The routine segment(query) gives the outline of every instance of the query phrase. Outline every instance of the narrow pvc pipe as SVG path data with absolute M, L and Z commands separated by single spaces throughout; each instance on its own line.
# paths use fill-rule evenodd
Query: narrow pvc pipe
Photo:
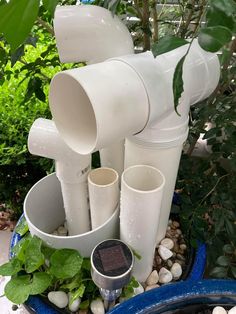
M 120 178 L 124 170 L 124 155 L 125 147 L 124 140 L 122 140 L 107 147 L 100 150 L 100 156 L 101 166 L 115 169 L 118 173 Z
M 123 173 L 121 181 L 120 226 L 120 239 L 126 243 L 142 256 L 140 260 L 135 259 L 133 274 L 138 281 L 143 282 L 146 280 L 152 269 L 154 255 L 156 244 L 156 236 L 158 223 L 163 190 L 165 179 L 163 175 L 160 171 L 153 167 L 145 165 L 137 165 L 126 169 Z
M 61 62 L 81 62 L 85 61 L 89 64 L 101 62 L 109 58 L 133 53 L 133 43 L 131 35 L 127 28 L 117 16 L 113 16 L 110 11 L 98 6 L 92 5 L 81 5 L 79 6 L 71 5 L 69 6 L 58 6 L 55 11 L 54 22 L 54 28 L 59 57 Z
M 69 233 L 70 235 L 74 235 L 86 232 L 90 230 L 89 208 L 87 186 L 87 176 L 90 169 L 91 159 L 91 155 L 79 155 L 69 148 L 61 138 L 56 127 L 54 122 L 50 120 L 39 118 L 33 124 L 30 130 L 28 140 L 28 148 L 31 154 L 40 156 L 56 160 L 56 174 L 61 184 L 64 206 Z
M 107 221 L 112 215 L 117 207 L 119 203 L 119 175 L 114 169 L 103 167 L 92 170 L 89 174 L 88 177 L 89 198 L 92 229 L 94 229 L 98 227 Z

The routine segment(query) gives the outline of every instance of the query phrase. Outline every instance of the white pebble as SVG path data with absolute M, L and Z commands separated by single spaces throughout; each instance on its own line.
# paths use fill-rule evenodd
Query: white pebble
M 162 267 L 159 272 L 159 282 L 162 283 L 167 283 L 171 282 L 173 278 L 172 273 L 168 270 L 166 268 Z
M 71 293 L 68 294 L 69 300 L 69 310 L 72 312 L 76 312 L 79 308 L 81 301 L 81 299 L 79 298 L 75 299 L 72 303 L 71 305 L 70 303 L 71 297 Z
M 136 295 L 140 294 L 144 292 L 144 288 L 143 287 L 139 282 L 139 286 L 137 288 L 133 288 L 134 290 L 134 295 Z
M 173 252 L 169 250 L 169 249 L 162 245 L 160 245 L 158 249 L 158 252 L 160 256 L 163 260 L 166 260 L 170 258 L 173 254 Z
M 61 236 L 67 236 L 67 229 L 63 226 L 59 226 L 61 227 L 58 227 L 57 231 L 60 237 Z
M 95 299 L 97 300 L 93 300 L 90 305 L 90 308 L 93 314 L 105 314 L 104 306 L 102 300 L 100 299 Z
M 229 314 L 236 314 L 236 306 L 235 306 L 229 310 L 228 313 Z
M 68 297 L 66 293 L 62 291 L 52 291 L 48 293 L 48 297 L 49 301 L 55 305 L 59 308 L 65 308 L 68 304 Z
M 222 307 L 220 306 L 218 306 L 213 309 L 212 314 L 227 314 L 227 311 Z
M 187 247 L 186 244 L 180 244 L 180 249 L 184 251 L 188 248 Z
M 164 238 L 161 242 L 161 246 L 162 245 L 168 249 L 171 250 L 174 246 L 174 241 L 172 239 L 168 238 Z
M 160 285 L 156 284 L 152 285 L 148 285 L 145 289 L 145 291 L 148 291 L 153 289 L 156 288 L 160 287 Z
M 153 270 L 155 271 L 152 271 L 150 275 L 148 277 L 146 281 L 146 283 L 148 286 L 151 285 L 157 284 L 158 280 L 159 280 L 159 276 L 157 270 Z
M 182 268 L 180 264 L 175 262 L 172 266 L 170 270 L 172 274 L 174 279 L 177 280 L 175 279 L 179 279 L 182 274 Z

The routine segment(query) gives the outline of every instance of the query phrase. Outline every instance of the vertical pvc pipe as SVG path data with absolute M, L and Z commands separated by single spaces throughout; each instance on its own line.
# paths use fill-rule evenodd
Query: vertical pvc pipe
M 134 276 L 141 282 L 144 282 L 152 270 L 153 260 L 156 244 L 156 236 L 163 190 L 165 179 L 162 173 L 157 169 L 153 167 L 145 165 L 138 165 L 127 168 L 123 173 L 121 181 L 121 201 L 120 205 L 121 209 L 120 218 L 120 239 L 126 243 L 138 253 L 141 255 L 141 259 L 135 261 L 133 272 Z
M 120 178 L 124 170 L 124 140 L 122 140 L 107 147 L 100 150 L 100 156 L 101 166 L 103 167 L 107 167 L 115 169 L 118 173 Z
M 89 197 L 91 218 L 92 230 L 98 227 L 107 221 L 111 216 L 114 212 L 119 202 L 119 175 L 115 170 L 110 168 L 103 167 L 92 170 L 89 174 L 88 179 Z

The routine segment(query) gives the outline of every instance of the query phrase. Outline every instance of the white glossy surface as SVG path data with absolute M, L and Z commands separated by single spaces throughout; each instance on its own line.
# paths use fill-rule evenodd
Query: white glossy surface
M 31 154 L 40 156 L 56 160 L 56 174 L 61 184 L 62 192 L 67 224 L 69 233 L 71 235 L 81 234 L 90 230 L 89 206 L 88 199 L 87 176 L 91 166 L 91 155 L 81 155 L 73 151 L 62 139 L 53 121 L 46 119 L 40 118 L 35 120 L 30 130 L 28 140 L 28 148 Z
M 121 181 L 121 201 L 120 206 L 121 210 L 120 217 L 120 238 L 142 256 L 140 260 L 136 259 L 134 265 L 133 274 L 136 279 L 141 282 L 145 282 L 152 270 L 153 260 L 156 244 L 156 236 L 163 190 L 165 179 L 160 171 L 153 167 L 142 165 L 138 165 L 126 169 L 123 173 Z
M 90 5 L 84 5 L 74 6 L 62 6 L 56 8 L 54 20 L 54 27 L 58 51 L 61 62 L 74 62 L 85 61 L 91 64 L 103 61 L 111 57 L 119 56 L 133 53 L 133 44 L 131 36 L 127 28 L 117 16 L 113 16 L 110 11 L 98 6 Z
M 36 235 L 44 241 L 50 246 L 57 248 L 71 248 L 76 249 L 85 257 L 90 257 L 92 250 L 97 244 L 106 239 L 118 237 L 119 217 L 119 209 L 117 209 L 111 217 L 102 225 L 96 229 L 82 234 L 71 236 L 60 236 L 49 234 L 52 232 L 64 223 L 65 218 L 60 183 L 54 173 L 40 180 L 31 188 L 26 197 L 24 203 L 24 211 L 25 217 L 32 235 Z
M 88 181 L 89 197 L 90 207 L 91 221 L 92 229 L 95 229 L 107 221 L 112 214 L 113 214 L 119 203 L 120 194 L 119 187 L 119 175 L 115 170 L 111 168 L 102 167 L 93 170 L 89 173 L 88 177 Z

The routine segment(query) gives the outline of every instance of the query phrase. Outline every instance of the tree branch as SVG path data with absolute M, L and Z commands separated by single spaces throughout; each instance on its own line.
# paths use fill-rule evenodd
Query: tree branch
M 37 21 L 39 25 L 40 25 L 45 29 L 52 35 L 54 36 L 55 35 L 54 32 L 53 28 L 46 22 L 42 19 L 39 17 L 37 17 Z

